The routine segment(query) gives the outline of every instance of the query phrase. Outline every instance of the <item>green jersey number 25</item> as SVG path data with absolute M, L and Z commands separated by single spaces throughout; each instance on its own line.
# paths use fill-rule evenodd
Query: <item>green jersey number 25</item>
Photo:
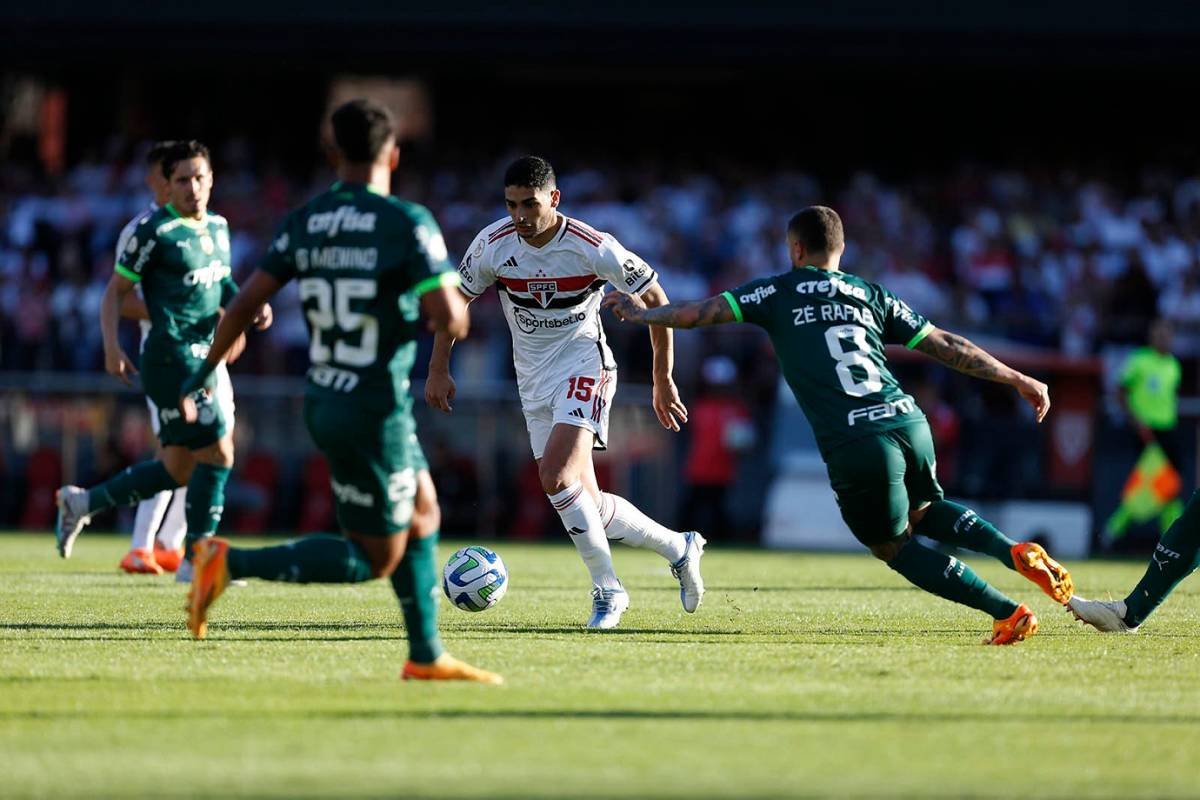
M 355 300 L 370 300 L 376 298 L 377 284 L 374 279 L 340 278 L 331 281 L 323 278 L 312 277 L 300 280 L 298 285 L 301 302 L 313 299 L 316 306 L 306 309 L 306 316 L 312 327 L 310 357 L 313 364 L 328 364 L 332 362 L 346 366 L 360 368 L 372 365 L 378 356 L 379 322 L 374 316 L 351 310 L 351 302 Z M 350 340 L 355 333 L 359 333 L 358 344 L 352 344 Z

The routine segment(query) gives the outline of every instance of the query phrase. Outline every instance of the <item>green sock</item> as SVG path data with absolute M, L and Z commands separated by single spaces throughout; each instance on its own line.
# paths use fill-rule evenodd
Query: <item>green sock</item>
M 1018 607 L 1016 603 L 992 587 L 962 561 L 924 546 L 911 539 L 887 565 L 918 587 L 944 598 L 988 613 L 995 619 L 1005 619 L 1012 615 Z
M 441 591 L 439 584 L 437 557 L 438 532 L 427 537 L 419 538 L 409 535 L 405 555 L 391 577 L 392 586 L 401 606 L 409 642 L 410 660 L 420 663 L 430 663 L 444 652 L 438 631 L 437 617 Z
M 1139 583 L 1125 600 L 1126 606 L 1125 622 L 1132 626 L 1140 625 L 1162 603 L 1178 584 L 1200 566 L 1200 491 L 1192 495 L 1180 516 L 1160 539 L 1147 570 Z
M 154 460 L 132 465 L 108 480 L 89 491 L 88 506 L 89 513 L 108 509 L 113 507 L 133 505 L 162 491 L 176 488 L 180 485 L 171 476 L 162 461 Z
M 990 523 L 978 516 L 975 511 L 959 504 L 943 500 L 931 504 L 921 521 L 913 529 L 914 533 L 954 546 L 993 556 L 1011 569 L 1016 569 L 1010 550 L 1016 544 Z
M 266 580 L 302 583 L 356 583 L 372 579 L 370 562 L 362 548 L 349 539 L 338 535 L 321 534 L 306 537 L 277 546 L 251 549 L 230 547 L 226 561 L 232 578 L 254 577 Z
M 201 538 L 213 535 L 216 531 L 223 511 L 224 497 L 224 488 L 231 472 L 231 468 L 197 463 L 190 479 L 186 496 L 185 515 L 188 527 L 185 543 L 185 555 L 190 561 L 193 543 Z

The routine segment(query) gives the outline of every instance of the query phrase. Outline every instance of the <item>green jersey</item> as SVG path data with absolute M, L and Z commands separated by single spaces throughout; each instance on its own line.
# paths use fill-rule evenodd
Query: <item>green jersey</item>
M 442 234 L 431 213 L 422 206 L 375 193 L 365 185 L 338 183 L 286 217 L 261 267 L 283 283 L 296 277 L 310 336 L 309 396 L 341 398 L 381 414 L 412 409 L 408 377 L 415 358 L 420 295 L 441 286 L 456 286 L 460 278 L 450 263 Z
M 1120 382 L 1127 392 L 1127 401 L 1131 414 L 1145 426 L 1158 430 L 1173 429 L 1177 424 L 1178 389 L 1181 377 L 1180 362 L 1171 353 L 1161 353 L 1151 347 L 1140 347 L 1131 355 L 1122 372 Z
M 228 223 L 220 215 L 208 213 L 200 220 L 183 217 L 169 204 L 143 216 L 126 238 L 115 269 L 119 274 L 140 285 L 150 317 L 151 327 L 143 347 L 143 353 L 151 357 L 150 363 L 166 358 L 203 359 L 207 354 L 223 303 L 238 290 L 231 276 L 231 256 Z
M 891 430 L 925 419 L 912 397 L 903 392 L 888 366 L 884 344 L 900 344 L 913 348 L 934 326 L 885 288 L 846 273 L 827 271 L 808 266 L 787 273 L 756 280 L 722 294 L 729 303 L 737 320 L 757 324 L 769 333 L 785 378 L 812 427 L 823 457 L 836 447 L 865 436 Z

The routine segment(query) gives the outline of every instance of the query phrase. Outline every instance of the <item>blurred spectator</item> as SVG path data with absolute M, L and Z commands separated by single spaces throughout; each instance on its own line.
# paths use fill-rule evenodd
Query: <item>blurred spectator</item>
M 726 505 L 729 490 L 737 475 L 737 456 L 754 445 L 755 434 L 749 410 L 738 393 L 738 376 L 736 364 L 726 356 L 710 356 L 703 363 L 701 372 L 702 382 L 696 397 L 689 405 L 689 418 L 687 427 L 691 440 L 684 468 L 685 485 L 679 517 L 683 529 L 704 531 L 710 537 L 731 538 L 733 533 Z

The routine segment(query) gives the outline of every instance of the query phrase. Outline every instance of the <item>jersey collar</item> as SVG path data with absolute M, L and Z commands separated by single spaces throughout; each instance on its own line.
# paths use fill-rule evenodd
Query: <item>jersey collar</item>
M 172 203 L 167 203 L 163 208 L 182 224 L 195 229 L 203 228 L 207 225 L 209 216 L 206 210 L 202 218 L 198 220 L 183 217 L 175 208 Z

